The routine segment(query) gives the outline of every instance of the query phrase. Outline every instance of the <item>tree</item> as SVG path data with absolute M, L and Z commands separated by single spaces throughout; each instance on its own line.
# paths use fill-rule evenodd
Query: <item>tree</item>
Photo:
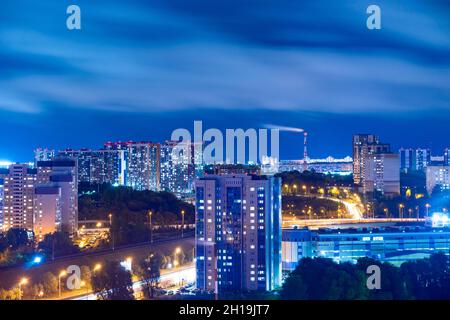
M 149 257 L 141 261 L 140 266 L 140 278 L 144 283 L 143 287 L 144 295 L 148 298 L 154 298 L 154 289 L 158 287 L 160 280 L 160 268 L 162 259 L 161 255 L 157 254 L 150 254 Z
M 430 258 L 407 262 L 401 265 L 401 271 L 407 289 L 412 298 L 422 300 L 450 299 L 450 258 L 443 253 L 438 253 L 430 256 Z
M 306 285 L 303 281 L 301 276 L 299 275 L 294 275 L 288 277 L 283 284 L 282 291 L 281 289 L 280 295 L 283 300 L 305 300 L 308 298 Z
M 44 294 L 49 295 L 50 295 L 57 292 L 58 290 L 58 281 L 57 277 L 50 272 L 46 272 L 42 277 L 42 283 L 41 283 L 43 288 Z
M 84 265 L 80 267 L 81 271 L 81 280 L 84 281 L 85 281 L 86 285 L 91 286 L 92 286 L 92 272 L 90 268 L 88 266 Z
M 47 256 L 52 257 L 62 256 L 71 254 L 79 252 L 79 247 L 75 246 L 70 238 L 68 233 L 58 231 L 50 234 L 45 234 L 43 241 L 39 242 L 38 249 L 43 251 Z
M 9 290 L 1 289 L 0 290 L 0 300 L 20 300 L 21 298 L 21 293 L 19 289 L 20 288 L 13 288 Z
M 11 248 L 11 249 L 15 250 L 21 247 L 26 246 L 30 243 L 29 242 L 28 233 L 26 229 L 18 228 L 12 228 L 7 231 L 6 235 L 6 239 L 8 244 Z
M 96 293 L 98 298 L 102 300 L 133 300 L 134 298 L 132 285 L 131 274 L 121 266 L 119 262 L 115 261 L 110 261 L 98 272 L 93 275 L 92 282 L 93 291 Z
M 366 274 L 367 268 L 371 265 L 376 265 L 380 267 L 381 279 L 381 289 L 369 290 L 369 299 L 378 300 L 403 300 L 408 298 L 403 279 L 401 274 L 400 269 L 388 263 L 383 263 L 377 260 L 369 258 L 362 258 L 358 260 L 356 267 L 362 272 Z
M 303 258 L 300 262 L 296 269 L 292 272 L 286 280 L 280 292 L 281 296 L 287 299 L 333 300 L 350 300 L 367 299 L 368 295 L 365 275 L 353 265 L 349 263 L 345 263 L 337 264 L 330 259 L 320 258 Z

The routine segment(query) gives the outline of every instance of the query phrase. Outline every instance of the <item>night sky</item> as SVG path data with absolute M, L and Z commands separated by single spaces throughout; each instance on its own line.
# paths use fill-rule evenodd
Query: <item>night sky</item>
M 354 1 L 212 0 L 107 0 L 38 1 L 32 0 L 2 0 L 0 7 L 0 160 L 23 161 L 32 160 L 32 150 L 37 147 L 65 148 L 100 147 L 107 140 L 141 140 L 164 141 L 176 127 L 193 130 L 193 120 L 203 120 L 203 128 L 259 128 L 267 124 L 304 128 L 309 132 L 310 157 L 351 155 L 351 135 L 355 133 L 375 133 L 395 147 L 430 147 L 437 154 L 450 143 L 450 1 L 388 0 Z M 302 135 L 290 132 L 281 132 L 281 158 L 302 158 Z M 82 13 L 82 31 L 69 31 L 66 27 L 66 8 L 71 4 L 80 5 Z M 369 4 L 378 4 L 382 11 L 382 29 L 373 31 L 366 29 L 366 9 Z

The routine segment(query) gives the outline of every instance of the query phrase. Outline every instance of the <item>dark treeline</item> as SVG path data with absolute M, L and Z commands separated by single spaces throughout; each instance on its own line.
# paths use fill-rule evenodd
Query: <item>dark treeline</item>
M 149 217 L 148 212 L 152 211 L 152 224 L 153 228 L 166 227 L 170 225 L 181 223 L 181 212 L 185 211 L 185 224 L 193 223 L 195 213 L 194 206 L 178 199 L 172 193 L 166 192 L 140 191 L 124 186 L 115 187 L 108 184 L 96 184 L 80 183 L 79 188 L 79 221 L 88 220 L 109 220 L 108 214 L 112 213 L 112 231 L 114 234 L 114 240 L 117 245 L 141 242 L 147 241 L 149 236 Z
M 411 299 L 424 300 L 450 299 L 450 258 L 442 253 L 432 254 L 429 258 L 403 263 L 399 268 L 388 263 L 384 263 L 368 258 L 361 258 L 356 264 L 346 263 L 335 263 L 331 259 L 319 258 L 303 258 L 297 267 L 287 278 L 280 292 L 280 299 L 301 300 L 405 300 Z M 366 272 L 368 265 L 379 265 L 381 273 L 381 289 L 368 290 L 367 281 L 369 276 Z

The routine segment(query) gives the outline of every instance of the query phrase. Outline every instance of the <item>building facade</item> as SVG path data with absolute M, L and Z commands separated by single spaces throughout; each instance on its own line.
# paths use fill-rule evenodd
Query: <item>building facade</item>
M 430 164 L 431 160 L 431 153 L 429 149 L 421 149 L 423 148 L 413 149 L 410 148 L 406 149 L 402 148 L 399 150 L 400 160 L 400 169 L 405 172 L 412 170 L 420 171 L 425 170 L 428 165 Z
M 194 145 L 190 143 L 181 143 L 177 141 L 166 141 L 161 147 L 161 189 L 165 191 L 172 192 L 178 195 L 193 193 L 194 181 L 196 174 L 196 169 L 194 161 Z
M 378 136 L 370 134 L 358 134 L 353 136 L 353 175 L 354 183 L 361 186 L 364 183 L 366 162 L 367 157 L 371 154 L 384 153 L 390 153 L 390 144 L 380 143 Z
M 1 233 L 4 229 L 4 214 L 3 210 L 4 204 L 4 177 L 3 177 L 0 172 L 0 231 Z
M 404 227 L 395 227 L 373 228 L 369 227 L 357 229 L 321 229 L 313 231 L 308 229 L 284 229 L 282 246 L 283 258 L 283 270 L 293 270 L 301 259 L 307 257 L 319 257 L 332 259 L 336 262 L 356 262 L 358 258 L 367 257 L 399 265 L 406 261 L 420 259 L 440 251 L 448 254 L 450 249 L 450 229 L 445 229 L 438 231 L 421 226 L 412 228 Z
M 196 180 L 195 184 L 196 204 L 196 255 L 197 287 L 202 290 L 213 291 L 218 293 L 244 291 L 249 290 L 268 291 L 277 288 L 281 283 L 281 179 L 272 177 L 243 175 L 230 175 L 218 176 L 212 175 Z
M 398 154 L 388 153 L 377 153 L 375 154 L 370 154 L 366 156 L 365 161 L 364 170 L 365 170 L 363 183 L 362 185 L 364 193 L 380 192 L 382 195 L 390 197 L 396 196 L 400 194 L 400 162 Z
M 45 235 L 60 230 L 62 218 L 61 213 L 62 209 L 61 207 L 62 197 L 61 188 L 57 186 L 48 185 L 50 186 L 38 186 L 35 188 L 34 203 L 34 226 L 33 224 L 35 239 L 39 242 L 43 240 Z
M 4 190 L 3 223 L 4 230 L 7 230 L 11 228 L 24 228 L 33 231 L 34 189 L 36 182 L 36 171 L 27 164 L 14 164 L 9 166 L 8 174 L 4 177 Z
M 85 149 L 77 150 L 68 149 L 57 152 L 60 157 L 65 157 L 77 159 L 78 175 L 79 182 L 100 183 L 98 184 L 107 183 L 114 185 L 126 185 L 126 154 L 125 150 L 107 149 L 95 150 Z
M 34 150 L 35 158 L 35 164 L 39 161 L 48 161 L 52 159 L 56 155 L 55 150 L 46 148 L 36 148 L 38 149 Z
M 57 157 L 50 161 L 39 161 L 37 164 L 37 184 L 41 186 L 46 186 L 59 187 L 60 191 L 61 221 L 60 225 L 62 231 L 66 231 L 72 236 L 76 234 L 78 227 L 78 176 L 77 163 L 76 159 L 69 158 Z
M 432 194 L 436 186 L 438 186 L 444 190 L 450 189 L 450 166 L 428 166 L 426 170 L 426 186 L 428 194 Z

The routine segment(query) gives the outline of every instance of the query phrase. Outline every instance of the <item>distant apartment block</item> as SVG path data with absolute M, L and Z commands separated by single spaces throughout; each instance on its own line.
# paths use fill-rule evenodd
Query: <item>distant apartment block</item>
M 420 149 L 422 148 L 414 149 L 411 148 L 407 149 L 402 148 L 399 150 L 400 158 L 400 169 L 405 172 L 412 170 L 418 171 L 422 171 L 426 169 L 426 167 L 430 164 L 431 160 L 431 153 L 429 149 Z
M 79 181 L 93 183 L 109 183 L 113 185 L 125 185 L 125 173 L 126 167 L 125 150 L 95 150 L 85 149 L 77 150 L 67 149 L 58 152 L 59 156 L 72 158 L 77 160 L 78 176 Z
M 4 178 L 2 172 L 0 171 L 0 232 L 4 230 L 4 213 L 3 209 L 4 205 Z
M 379 192 L 383 195 L 388 196 L 396 196 L 400 194 L 400 162 L 398 154 L 388 153 L 380 153 L 376 154 L 370 154 L 366 156 L 364 169 L 365 169 L 363 185 L 363 192 L 368 193 Z
M 189 143 L 180 143 L 177 141 L 165 141 L 165 143 L 161 145 L 161 190 L 172 192 L 176 194 L 183 194 L 192 193 L 194 186 L 194 181 L 196 174 L 196 169 L 194 161 L 195 158 L 194 153 L 194 145 Z
M 365 175 L 366 160 L 368 155 L 372 154 L 383 153 L 390 153 L 390 144 L 380 143 L 378 136 L 370 134 L 358 134 L 353 136 L 353 177 L 355 185 L 362 185 L 364 181 Z
M 251 290 L 266 291 L 279 287 L 281 283 L 281 179 L 272 177 L 243 175 L 212 175 L 196 180 L 195 184 L 196 208 L 196 255 L 197 287 L 202 290 L 220 293 Z
M 76 159 L 59 157 L 57 157 L 50 161 L 39 161 L 37 164 L 37 176 L 36 181 L 39 186 L 48 187 L 55 187 L 60 188 L 60 205 L 61 217 L 60 222 L 61 230 L 67 232 L 71 235 L 75 235 L 77 231 L 78 221 L 78 176 L 77 163 Z M 52 210 L 47 213 L 52 216 L 54 215 Z
M 36 148 L 38 149 L 34 150 L 35 158 L 35 164 L 39 161 L 48 161 L 52 159 L 56 156 L 55 150 L 46 148 Z
M 3 226 L 5 231 L 11 228 L 24 228 L 29 230 L 33 230 L 33 213 L 34 206 L 33 202 L 34 196 L 34 189 L 36 181 L 36 170 L 30 168 L 28 164 L 14 164 L 9 166 L 9 170 L 4 179 L 3 221 Z
M 33 226 L 35 238 L 39 242 L 43 240 L 45 235 L 57 231 L 61 229 L 62 213 L 62 191 L 61 187 L 54 185 L 55 186 L 50 185 L 46 186 L 38 186 L 35 188 L 34 203 L 34 226 Z
M 435 188 L 435 187 L 439 186 L 442 190 L 450 189 L 450 166 L 428 166 L 426 172 L 426 182 L 427 192 L 431 195 Z

